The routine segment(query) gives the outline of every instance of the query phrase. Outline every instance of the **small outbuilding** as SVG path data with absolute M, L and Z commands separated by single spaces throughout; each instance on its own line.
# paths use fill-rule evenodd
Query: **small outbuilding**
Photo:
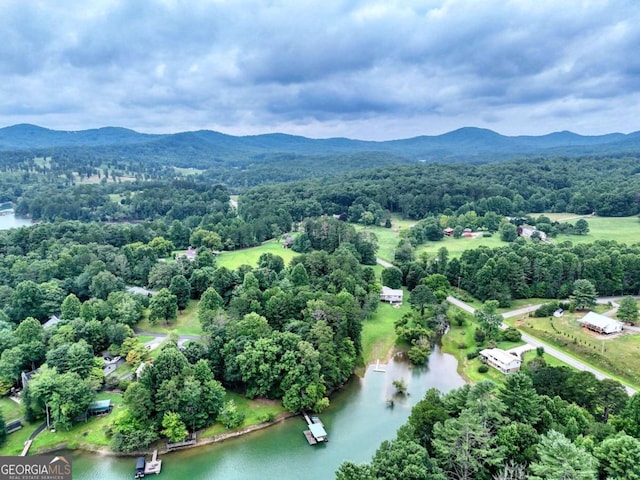
M 493 348 L 489 349 L 485 349 L 479 352 L 479 355 L 484 362 L 505 374 L 511 373 L 519 371 L 522 363 L 521 359 L 518 356 L 498 348 Z
M 593 312 L 589 312 L 581 319 L 577 321 L 585 327 L 595 332 L 608 335 L 621 332 L 623 328 L 622 322 Z
M 392 289 L 386 286 L 382 286 L 382 290 L 380 296 L 380 301 L 391 303 L 391 304 L 402 303 L 403 299 L 403 289 Z
M 88 416 L 92 416 L 103 415 L 111 413 L 113 406 L 110 399 L 105 400 L 95 401 L 89 404 L 87 411 Z

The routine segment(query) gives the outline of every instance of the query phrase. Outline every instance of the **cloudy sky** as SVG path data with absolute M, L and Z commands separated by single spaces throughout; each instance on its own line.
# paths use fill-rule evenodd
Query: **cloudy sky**
M 379 140 L 438 134 L 465 126 L 486 127 L 508 135 L 549 133 L 563 129 L 588 134 L 640 131 L 640 6 L 637 1 L 561 0 L 344 0 L 0 0 L 0 126 L 31 123 L 54 129 L 75 130 L 113 125 L 157 134 L 208 128 L 235 135 L 282 132 L 320 138 L 337 136 Z

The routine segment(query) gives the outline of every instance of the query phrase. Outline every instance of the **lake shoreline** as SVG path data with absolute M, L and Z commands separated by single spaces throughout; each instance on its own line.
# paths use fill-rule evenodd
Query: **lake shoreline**
M 177 449 L 167 450 L 165 442 L 165 447 L 153 446 L 148 449 L 131 452 L 116 452 L 107 447 L 90 444 L 80 444 L 73 448 L 69 446 L 67 442 L 60 443 L 54 446 L 41 449 L 34 449 L 34 453 L 39 455 L 51 453 L 63 450 L 80 451 L 114 457 L 134 457 L 146 455 L 150 455 L 157 449 L 159 455 L 165 455 L 173 452 L 187 450 L 222 442 L 226 440 L 242 436 L 271 427 L 287 419 L 301 415 L 296 413 L 286 412 L 280 414 L 272 421 L 247 426 L 238 430 L 203 438 L 197 440 L 195 444 Z

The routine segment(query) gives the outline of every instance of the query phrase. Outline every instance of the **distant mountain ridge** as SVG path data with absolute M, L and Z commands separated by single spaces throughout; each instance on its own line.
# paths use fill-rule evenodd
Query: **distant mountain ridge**
M 201 158 L 219 159 L 234 156 L 259 159 L 265 155 L 279 154 L 316 155 L 331 155 L 376 152 L 422 161 L 454 161 L 469 160 L 483 162 L 517 156 L 554 155 L 589 155 L 640 152 L 640 131 L 628 134 L 616 133 L 586 137 L 566 130 L 539 136 L 505 136 L 488 129 L 472 127 L 465 127 L 441 135 L 417 137 L 386 141 L 368 141 L 344 138 L 315 139 L 279 133 L 245 136 L 234 136 L 210 130 L 191 131 L 172 134 L 147 134 L 124 128 L 114 127 L 75 131 L 59 131 L 28 124 L 20 124 L 0 129 L 0 151 L 51 149 L 66 147 L 82 147 L 86 148 L 109 147 L 126 149 L 127 155 L 134 157 L 143 157 L 153 152 L 153 156 L 176 155 L 182 152 Z

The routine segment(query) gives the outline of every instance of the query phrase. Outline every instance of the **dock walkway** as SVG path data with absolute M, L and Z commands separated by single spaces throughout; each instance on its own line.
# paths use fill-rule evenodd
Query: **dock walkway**
M 318 417 L 314 417 L 310 418 L 306 412 L 301 412 L 309 428 L 309 429 L 302 432 L 310 445 L 314 445 L 321 442 L 328 442 L 328 436 L 321 421 Z
M 151 461 L 145 463 L 145 469 L 144 471 L 145 475 L 150 474 L 154 474 L 152 473 L 158 474 L 160 473 L 162 464 L 162 460 L 157 460 L 157 449 L 153 452 Z

